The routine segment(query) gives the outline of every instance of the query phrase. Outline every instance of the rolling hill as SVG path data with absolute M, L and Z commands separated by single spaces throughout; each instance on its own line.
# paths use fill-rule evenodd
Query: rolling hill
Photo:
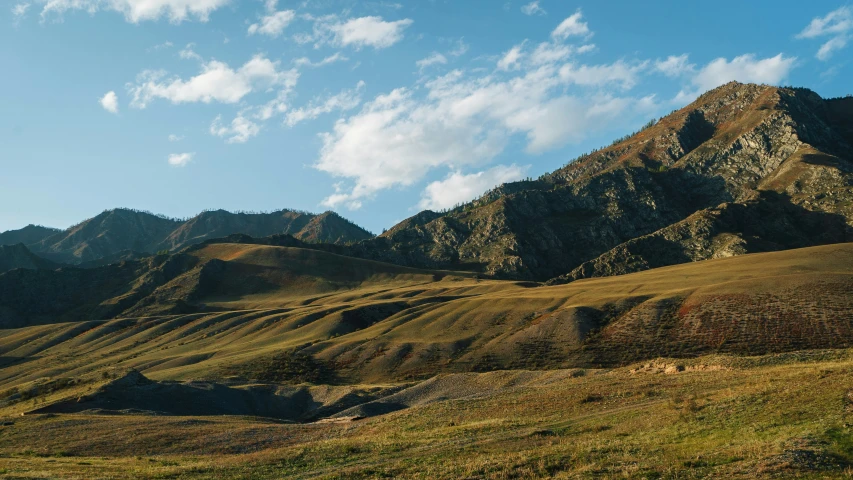
M 0 340 L 0 358 L 28 360 L 20 367 L 7 366 L 0 374 L 0 386 L 25 371 L 28 378 L 39 378 L 58 368 L 77 375 L 112 366 L 133 367 L 158 379 L 219 378 L 268 371 L 277 355 L 298 356 L 317 368 L 328 369 L 342 382 L 377 382 L 429 377 L 441 372 L 465 372 L 512 368 L 557 368 L 613 366 L 662 356 L 689 357 L 712 353 L 761 354 L 818 348 L 840 348 L 853 344 L 853 296 L 853 243 L 703 261 L 620 276 L 581 280 L 566 285 L 544 286 L 530 282 L 483 280 L 471 274 L 420 270 L 341 256 L 311 249 L 250 244 L 210 243 L 174 255 L 92 269 L 17 270 L 0 275 L 0 309 L 10 328 Z M 46 310 L 42 298 L 56 298 Z

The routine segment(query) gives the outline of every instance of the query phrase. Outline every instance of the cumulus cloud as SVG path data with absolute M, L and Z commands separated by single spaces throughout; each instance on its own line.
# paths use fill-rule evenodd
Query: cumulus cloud
M 655 63 L 655 70 L 669 77 L 678 77 L 691 72 L 695 71 L 695 65 L 688 63 L 688 54 L 683 54 L 679 56 L 670 56 L 663 60 L 657 60 Z
M 592 34 L 587 23 L 582 21 L 582 13 L 580 10 L 575 13 L 564 20 L 553 30 L 551 36 L 557 40 L 565 40 L 572 36 L 588 37 Z
M 580 12 L 549 41 L 538 44 L 536 48 L 526 50 L 527 40 L 499 57 L 500 68 L 490 72 L 481 69 L 455 70 L 420 82 L 413 88 L 398 88 L 377 96 L 363 104 L 360 109 L 337 121 L 332 129 L 321 134 L 322 148 L 313 167 L 340 179 L 333 194 L 323 200 L 324 206 L 358 208 L 382 190 L 414 185 L 435 169 L 449 169 L 452 173 L 448 178 L 433 185 L 425 192 L 422 204 L 439 207 L 460 201 L 446 193 L 465 179 L 476 185 L 463 195 L 466 199 L 504 179 L 521 175 L 518 170 L 482 168 L 505 150 L 514 138 L 520 137 L 527 153 L 537 154 L 585 139 L 591 134 L 621 126 L 627 127 L 640 118 L 646 118 L 660 107 L 653 96 L 638 98 L 624 93 L 638 83 L 640 75 L 649 69 L 650 62 L 621 60 L 608 64 L 586 65 L 568 58 L 580 47 L 566 43 L 572 33 L 589 36 L 589 29 L 579 27 L 581 16 Z M 464 174 L 472 167 L 483 173 Z
M 715 59 L 698 71 L 693 79 L 693 83 L 702 91 L 710 90 L 731 81 L 736 81 L 753 83 L 778 84 L 786 78 L 795 65 L 796 57 L 787 57 L 782 54 L 767 58 L 759 59 L 752 54 L 747 54 L 736 57 L 730 61 L 724 58 Z
M 581 54 L 588 53 L 593 51 L 597 48 L 595 44 L 586 44 L 577 48 L 576 53 Z
M 221 116 L 217 116 L 212 123 L 210 127 L 210 133 L 215 136 L 225 138 L 227 143 L 244 143 L 259 134 L 261 129 L 260 125 L 247 118 L 240 113 L 228 124 L 223 124 Z
M 526 15 L 532 16 L 533 15 L 544 15 L 547 13 L 540 5 L 540 1 L 533 1 L 521 7 L 521 11 Z
M 138 77 L 136 83 L 129 83 L 126 88 L 133 98 L 131 105 L 136 108 L 144 108 L 154 99 L 164 99 L 176 104 L 198 102 L 208 103 L 215 102 L 230 104 L 236 103 L 254 91 L 277 87 L 292 88 L 297 82 L 299 75 L 296 70 L 279 70 L 279 62 L 274 62 L 258 54 L 236 70 L 229 67 L 226 63 L 214 60 L 203 64 L 201 73 L 186 80 L 179 78 L 166 78 L 166 73 L 161 71 L 144 71 Z
M 37 0 L 45 4 L 41 13 L 43 20 L 52 15 L 60 16 L 70 10 L 81 10 L 92 13 L 102 10 L 114 11 L 123 14 L 127 22 L 135 23 L 156 20 L 165 17 L 173 23 L 180 23 L 191 18 L 206 22 L 212 12 L 228 4 L 231 0 Z
M 31 5 L 27 3 L 20 3 L 22 4 L 17 4 L 13 6 L 11 10 L 12 14 L 16 17 L 21 17 L 25 15 Z
M 417 61 L 416 64 L 420 71 L 422 71 L 427 68 L 434 65 L 442 65 L 447 63 L 447 58 L 439 52 L 434 52 L 430 55 L 422 59 Z
M 506 71 L 515 70 L 520 68 L 520 61 L 523 55 L 522 49 L 524 45 L 516 45 L 506 52 L 504 54 L 497 63 L 497 68 Z
M 354 89 L 345 90 L 324 100 L 312 102 L 307 106 L 292 110 L 287 115 L 285 119 L 285 124 L 291 127 L 303 121 L 317 118 L 321 115 L 335 111 L 347 111 L 356 108 L 361 102 L 361 93 L 366 83 L 360 80 Z
M 835 52 L 842 49 L 846 46 L 853 36 L 853 7 L 847 6 L 843 6 L 822 17 L 814 18 L 806 28 L 796 36 L 800 39 L 809 39 L 831 37 L 824 43 L 823 43 L 816 54 L 817 58 L 822 61 L 826 61 L 830 59 Z
M 559 43 L 543 42 L 538 45 L 531 54 L 530 59 L 531 63 L 535 65 L 539 65 L 557 62 L 567 59 L 573 52 L 573 47 Z
M 174 134 L 170 134 L 167 139 L 171 142 L 177 142 L 182 140 L 186 137 Z
M 309 34 L 300 34 L 293 36 L 297 43 L 313 43 L 318 48 L 326 43 L 341 47 L 348 47 L 359 49 L 366 47 L 371 47 L 375 49 L 383 49 L 391 46 L 403 39 L 405 29 L 414 22 L 410 19 L 405 19 L 394 21 L 385 21 L 381 16 L 369 16 L 340 20 L 335 14 L 316 18 L 307 17 L 314 20 L 313 33 Z
M 109 91 L 102 97 L 99 100 L 100 105 L 107 111 L 114 114 L 118 114 L 118 97 L 114 91 Z
M 195 153 L 181 153 L 177 154 L 170 154 L 168 157 L 168 164 L 174 167 L 184 167 L 193 161 Z
M 647 68 L 648 61 L 632 64 L 619 60 L 611 64 L 593 65 L 577 65 L 573 63 L 564 65 L 560 70 L 560 76 L 565 82 L 585 86 L 601 86 L 614 83 L 623 89 L 629 89 L 634 87 L 638 81 L 639 74 Z
M 380 17 L 369 16 L 349 20 L 343 23 L 335 24 L 330 28 L 335 35 L 335 42 L 343 46 L 350 46 L 357 48 L 368 46 L 378 49 L 387 48 L 403 39 L 403 31 L 414 22 L 409 19 L 387 22 Z
M 263 16 L 260 21 L 249 26 L 248 31 L 248 35 L 261 34 L 275 38 L 281 35 L 287 26 L 292 22 L 296 15 L 293 10 L 276 11 L 277 0 L 267 0 L 266 5 L 267 15 Z
M 687 74 L 691 85 L 681 89 L 673 99 L 673 103 L 681 105 L 695 100 L 701 93 L 715 88 L 731 81 L 737 81 L 745 83 L 758 83 L 778 85 L 786 79 L 790 72 L 796 65 L 796 57 L 787 57 L 782 54 L 762 59 L 758 58 L 753 54 L 746 54 L 734 58 L 730 61 L 725 58 L 718 58 L 697 70 L 695 65 L 687 64 L 685 54 L 683 71 Z M 669 57 L 680 59 L 676 61 L 662 61 L 667 64 L 664 69 L 678 64 L 681 57 Z M 657 61 L 655 69 L 664 72 L 661 68 L 661 61 Z M 676 70 L 680 67 L 672 67 Z
M 203 58 L 197 53 L 193 49 L 195 45 L 194 43 L 190 43 L 185 46 L 185 48 L 179 51 L 178 54 L 181 59 L 190 60 L 203 61 Z
M 458 204 L 472 200 L 489 189 L 501 184 L 518 180 L 524 178 L 529 166 L 518 166 L 514 164 L 509 166 L 499 165 L 489 169 L 471 174 L 463 174 L 457 171 L 451 173 L 443 180 L 433 182 L 428 185 L 423 192 L 418 207 L 422 209 L 439 210 L 452 207 Z
M 324 201 L 325 206 L 352 205 L 372 196 L 378 191 L 397 186 L 411 186 L 433 168 L 448 167 L 454 170 L 487 162 L 503 151 L 510 136 L 517 134 L 526 136 L 528 153 L 539 153 L 585 137 L 588 133 L 608 127 L 615 121 L 634 117 L 647 103 L 631 98 L 598 93 L 588 96 L 562 93 L 570 84 L 557 64 L 532 67 L 509 79 L 490 75 L 470 78 L 458 70 L 425 83 L 426 98 L 418 98 L 412 89 L 401 88 L 380 96 L 364 105 L 360 112 L 337 122 L 333 130 L 321 135 L 323 146 L 315 168 L 338 177 L 351 179 L 354 185 L 348 192 L 341 189 Z

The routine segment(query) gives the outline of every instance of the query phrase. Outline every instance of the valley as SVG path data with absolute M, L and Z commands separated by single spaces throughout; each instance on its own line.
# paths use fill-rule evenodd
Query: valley
M 823 99 L 808 89 L 730 82 L 699 96 L 694 103 L 538 178 L 500 184 L 474 200 L 438 212 L 425 209 L 376 236 L 333 212 L 318 214 L 286 209 L 265 213 L 210 211 L 182 220 L 131 209 L 110 209 L 66 229 L 32 226 L 0 233 L 0 478 L 670 478 L 845 478 L 853 474 L 853 243 L 853 105 L 850 98 Z

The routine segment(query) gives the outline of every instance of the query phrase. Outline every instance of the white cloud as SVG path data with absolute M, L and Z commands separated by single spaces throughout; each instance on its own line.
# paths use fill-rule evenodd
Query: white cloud
M 843 49 L 847 44 L 850 39 L 850 36 L 839 35 L 824 43 L 819 49 L 815 57 L 820 60 L 825 61 L 829 60 L 835 51 Z
M 577 50 L 576 50 L 578 54 L 583 54 L 591 52 L 595 50 L 597 45 L 593 44 L 586 44 L 577 48 Z
M 394 21 L 386 21 L 380 16 L 368 16 L 348 19 L 342 22 L 336 15 L 329 15 L 321 17 L 313 17 L 307 14 L 305 17 L 314 21 L 313 32 L 296 34 L 293 37 L 296 42 L 302 44 L 314 42 L 315 49 L 329 43 L 330 44 L 341 47 L 345 46 L 360 49 L 364 47 L 372 47 L 376 49 L 383 49 L 391 46 L 403 39 L 403 31 L 414 22 L 410 19 L 406 19 Z
M 221 116 L 217 116 L 212 123 L 210 127 L 210 133 L 215 136 L 226 138 L 226 143 L 244 143 L 251 138 L 256 136 L 260 133 L 261 127 L 256 123 L 245 117 L 240 113 L 233 119 L 231 123 L 227 125 L 223 125 L 221 121 Z
M 403 39 L 403 31 L 414 22 L 409 19 L 388 22 L 377 16 L 368 16 L 348 20 L 343 23 L 334 24 L 330 28 L 334 34 L 336 43 L 343 46 L 351 46 L 358 49 L 367 46 L 378 49 L 387 48 Z
M 730 61 L 724 58 L 715 59 L 698 71 L 693 79 L 693 84 L 703 92 L 717 87 L 731 81 L 736 81 L 748 83 L 760 83 L 777 85 L 786 78 L 795 65 L 796 57 L 787 57 L 782 54 L 763 59 L 757 59 L 752 53 L 736 57 Z
M 337 52 L 332 55 L 324 58 L 318 62 L 312 62 L 308 57 L 302 57 L 295 60 L 294 63 L 298 66 L 319 67 L 338 62 L 350 60 L 340 52 Z
M 171 48 L 175 45 L 170 41 L 166 41 L 166 42 L 160 44 L 154 45 L 154 46 L 147 49 L 147 52 L 154 52 L 165 49 Z
M 274 87 L 292 88 L 300 76 L 296 70 L 279 71 L 279 62 L 274 62 L 258 54 L 235 71 L 223 62 L 213 60 L 202 65 L 202 72 L 186 81 L 179 78 L 165 79 L 165 71 L 145 71 L 140 74 L 136 83 L 128 83 L 127 88 L 133 98 L 131 105 L 137 108 L 145 108 L 153 99 L 162 98 L 176 104 L 181 103 L 202 102 L 206 103 L 215 102 L 232 104 L 238 102 L 253 91 L 268 89 Z
M 177 142 L 182 140 L 186 137 L 174 134 L 170 134 L 167 139 L 171 142 Z
M 425 189 L 418 207 L 422 209 L 439 210 L 453 207 L 458 204 L 472 200 L 491 188 L 504 183 L 518 180 L 524 178 L 529 166 L 518 166 L 514 164 L 509 166 L 499 165 L 487 170 L 471 174 L 463 174 L 457 171 L 450 174 L 443 180 L 430 183 Z
M 331 96 L 320 102 L 313 102 L 306 107 L 295 109 L 288 112 L 285 120 L 285 124 L 291 127 L 303 121 L 308 120 L 315 119 L 321 115 L 335 111 L 347 111 L 356 108 L 361 102 L 361 92 L 366 84 L 360 80 L 354 89 L 345 90 L 335 95 Z
M 539 44 L 530 56 L 530 60 L 533 65 L 540 65 L 553 63 L 567 59 L 572 53 L 573 47 L 558 43 L 544 42 Z
M 281 35 L 285 29 L 292 21 L 295 17 L 295 12 L 292 10 L 285 10 L 272 12 L 268 15 L 264 16 L 259 23 L 255 23 L 249 26 L 248 30 L 248 34 L 252 35 L 257 34 L 261 34 L 275 38 Z
M 539 44 L 533 51 L 525 51 L 526 40 L 503 54 L 498 61 L 500 68 L 492 71 L 476 68 L 469 71 L 457 70 L 427 80 L 421 79 L 414 88 L 399 88 L 374 97 L 355 112 L 337 121 L 331 130 L 320 135 L 323 146 L 313 167 L 339 179 L 332 194 L 323 201 L 324 206 L 357 208 L 382 190 L 413 185 L 434 169 L 448 169 L 455 174 L 433 186 L 425 196 L 424 204 L 447 205 L 447 189 L 461 180 L 475 178 L 461 173 L 474 166 L 485 173 L 473 175 L 478 179 L 493 180 L 506 171 L 480 168 L 506 150 L 514 138 L 522 137 L 526 153 L 537 154 L 585 139 L 592 133 L 633 125 L 638 118 L 646 118 L 660 108 L 654 96 L 639 98 L 623 94 L 639 82 L 641 74 L 649 69 L 650 62 L 620 60 L 611 64 L 589 65 L 566 61 L 577 47 L 562 42 L 570 36 L 591 34 L 578 12 L 558 30 L 552 41 Z
M 688 63 L 688 54 L 683 54 L 679 56 L 670 56 L 664 60 L 657 60 L 655 63 L 655 69 L 660 72 L 669 77 L 678 77 L 687 73 L 692 73 L 695 69 L 695 65 Z
M 21 17 L 25 15 L 31 5 L 27 3 L 20 3 L 22 4 L 17 4 L 13 6 L 11 10 L 12 14 L 16 17 Z
M 433 52 L 432 54 L 427 57 L 417 61 L 416 64 L 421 72 L 422 71 L 427 68 L 434 65 L 442 65 L 447 63 L 447 58 L 443 55 L 437 52 Z
M 828 35 L 834 35 L 847 32 L 853 29 L 853 7 L 845 6 L 837 9 L 822 17 L 814 18 L 806 28 L 796 36 L 799 38 L 815 38 Z
M 497 63 L 497 68 L 505 71 L 516 70 L 520 68 L 520 61 L 523 55 L 522 49 L 524 44 L 520 44 L 513 47 L 503 55 Z
M 587 23 L 582 21 L 582 13 L 580 10 L 575 13 L 564 20 L 554 29 L 551 35 L 555 40 L 565 40 L 571 36 L 580 36 L 587 37 L 591 35 L 589 28 Z
M 800 39 L 812 39 L 822 37 L 832 37 L 824 43 L 823 43 L 816 54 L 817 58 L 822 61 L 828 61 L 834 52 L 844 48 L 853 36 L 853 7 L 847 6 L 843 6 L 831 12 L 823 17 L 814 18 L 806 28 L 796 36 Z
M 203 22 L 207 21 L 212 12 L 228 4 L 231 0 L 38 0 L 45 4 L 41 13 L 43 20 L 51 15 L 61 15 L 70 10 L 82 10 L 92 13 L 102 10 L 116 11 L 124 15 L 127 22 L 138 23 L 142 21 L 157 20 L 165 16 L 173 23 L 180 23 L 190 18 L 194 18 Z
M 610 127 L 613 123 L 637 117 L 640 108 L 645 115 L 647 102 L 600 93 L 585 97 L 567 94 L 563 91 L 573 82 L 561 75 L 559 65 L 528 66 L 522 72 L 507 79 L 492 75 L 469 78 L 461 71 L 455 71 L 425 83 L 426 98 L 417 98 L 413 90 L 401 88 L 377 97 L 363 106 L 360 112 L 338 121 L 332 131 L 321 135 L 323 146 L 315 167 L 334 176 L 353 180 L 353 187 L 347 191 L 339 190 L 324 201 L 324 205 L 332 207 L 370 198 L 379 191 L 397 186 L 411 186 L 433 168 L 446 167 L 457 170 L 467 165 L 478 165 L 489 161 L 504 150 L 510 137 L 517 134 L 526 136 L 528 153 L 540 153 L 586 137 L 588 133 Z
M 540 6 L 539 1 L 533 1 L 521 7 L 521 11 L 525 14 L 530 16 L 535 15 L 545 15 L 547 12 Z
M 180 58 L 190 60 L 203 61 L 202 57 L 193 50 L 193 48 L 195 45 L 194 43 L 190 43 L 185 46 L 185 48 L 179 51 L 178 54 Z
M 114 91 L 109 91 L 102 97 L 99 100 L 100 105 L 107 111 L 114 114 L 118 114 L 118 97 Z
M 452 56 L 457 57 L 461 56 L 468 52 L 469 46 L 464 42 L 464 38 L 460 38 L 460 39 L 456 41 L 455 45 L 452 50 L 447 53 Z
M 179 154 L 170 154 L 168 157 L 168 162 L 170 166 L 177 167 L 184 167 L 193 161 L 195 153 L 181 153 Z
M 591 66 L 585 65 L 566 64 L 560 70 L 560 77 L 566 82 L 584 86 L 601 86 L 609 84 L 617 84 L 624 89 L 629 89 L 634 87 L 638 81 L 638 77 L 641 72 L 647 68 L 649 62 L 644 62 L 633 64 L 629 64 L 621 60 L 618 60 L 612 64 L 596 65 Z

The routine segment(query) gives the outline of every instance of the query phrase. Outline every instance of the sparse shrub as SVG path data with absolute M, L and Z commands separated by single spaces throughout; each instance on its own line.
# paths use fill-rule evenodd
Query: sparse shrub
M 591 393 L 593 394 L 589 394 L 581 400 L 581 403 L 594 403 L 599 402 L 604 400 L 603 396 L 599 394 Z
M 238 375 L 256 381 L 275 383 L 329 383 L 335 378 L 332 368 L 324 362 L 316 359 L 312 356 L 294 350 L 290 350 L 262 358 L 240 365 L 226 368 L 222 374 L 226 376 Z

